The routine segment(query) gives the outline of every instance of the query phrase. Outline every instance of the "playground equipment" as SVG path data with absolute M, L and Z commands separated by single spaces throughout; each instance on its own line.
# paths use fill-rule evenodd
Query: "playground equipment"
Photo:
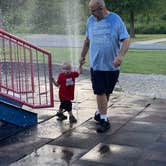
M 0 120 L 6 121 L 21 126 L 28 126 L 32 125 L 37 124 L 37 114 L 26 110 L 21 107 L 25 105 L 32 108 L 40 108 L 53 107 L 53 88 L 52 81 L 51 54 L 45 50 L 35 46 L 22 39 L 8 33 L 0 28 Z

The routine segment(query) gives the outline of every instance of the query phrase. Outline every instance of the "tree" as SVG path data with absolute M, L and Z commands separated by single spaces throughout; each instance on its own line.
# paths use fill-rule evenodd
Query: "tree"
M 35 0 L 35 7 L 32 13 L 32 15 L 31 22 L 33 26 L 33 30 L 31 30 L 35 33 L 46 33 L 65 34 L 70 28 L 71 32 L 76 30 L 72 27 L 80 27 L 76 29 L 78 30 L 79 28 L 79 33 L 82 32 L 83 34 L 84 30 L 83 27 L 85 27 L 86 21 L 85 23 L 86 17 L 87 16 L 83 13 L 85 12 L 84 10 L 86 6 L 86 14 L 88 9 L 87 7 L 88 6 L 84 4 L 90 0 L 42 0 Z
M 18 6 L 23 6 L 26 1 L 27 0 L 0 0 L 0 24 L 1 28 L 6 27 L 4 28 L 8 30 L 8 25 L 10 25 L 11 27 L 12 23 L 12 22 L 19 21 L 20 17 L 20 16 L 17 11 L 18 11 Z
M 32 14 L 32 17 L 33 31 L 37 33 L 52 33 L 58 31 L 61 33 L 64 31 L 64 21 L 65 23 L 63 16 L 62 7 L 63 9 L 63 1 L 65 0 L 52 0 L 54 1 L 48 0 L 49 1 L 43 0 L 36 0 L 35 2 L 35 6 L 34 10 Z
M 109 9 L 114 11 L 118 13 L 124 14 L 129 21 L 130 25 L 130 35 L 131 37 L 135 37 L 135 26 L 134 24 L 136 15 L 140 14 L 141 13 L 146 13 L 150 11 L 155 7 L 157 3 L 156 0 L 120 0 L 122 1 L 116 0 L 106 0 L 106 3 Z

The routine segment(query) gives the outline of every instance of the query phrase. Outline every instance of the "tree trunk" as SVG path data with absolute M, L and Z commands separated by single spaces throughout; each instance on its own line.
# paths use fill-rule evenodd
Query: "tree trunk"
M 133 38 L 135 37 L 135 33 L 134 20 L 134 12 L 132 11 L 130 11 L 130 37 Z
M 3 28 L 3 23 L 2 16 L 2 12 L 0 8 L 0 28 Z

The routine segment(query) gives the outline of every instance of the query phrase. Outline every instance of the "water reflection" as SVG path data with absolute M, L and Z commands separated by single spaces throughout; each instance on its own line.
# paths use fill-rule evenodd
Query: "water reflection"
M 70 164 L 70 162 L 74 154 L 71 150 L 67 149 L 62 149 L 62 160 L 64 160 L 67 164 L 69 166 Z
M 98 150 L 99 153 L 101 157 L 105 157 L 107 155 L 111 153 L 110 147 L 109 146 L 105 144 L 101 144 Z

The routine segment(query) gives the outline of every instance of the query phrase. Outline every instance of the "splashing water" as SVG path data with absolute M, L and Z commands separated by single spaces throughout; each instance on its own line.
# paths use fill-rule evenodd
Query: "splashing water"
M 78 66 L 79 55 L 78 48 L 78 40 L 80 24 L 80 14 L 81 8 L 80 1 L 78 0 L 67 0 L 66 2 L 65 0 L 65 5 L 64 10 L 65 14 L 66 26 L 66 30 L 68 42 L 68 46 L 70 49 L 70 60 L 74 68 Z
M 80 24 L 80 18 L 81 12 L 80 14 L 81 9 L 80 0 L 66 0 L 65 3 L 64 11 L 65 15 L 66 25 L 66 31 L 68 38 L 68 45 L 70 49 L 70 60 L 73 67 L 73 70 L 77 70 L 78 66 L 79 57 L 80 57 L 78 48 L 78 40 Z M 76 105 L 75 105 L 77 113 L 77 120 L 78 118 L 78 90 L 76 85 L 75 97 Z

